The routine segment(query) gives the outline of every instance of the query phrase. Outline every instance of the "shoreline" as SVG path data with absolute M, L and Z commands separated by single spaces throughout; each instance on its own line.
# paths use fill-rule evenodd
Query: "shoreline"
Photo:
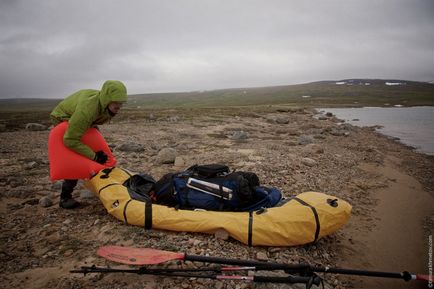
M 432 229 L 427 228 L 427 223 L 432 223 L 433 205 L 432 207 L 433 194 L 426 191 L 415 178 L 400 170 L 401 160 L 390 154 L 383 165 L 373 164 L 362 164 L 362 169 L 370 172 L 374 172 L 387 179 L 387 186 L 372 190 L 369 195 L 377 201 L 369 217 L 378 221 L 372 226 L 364 220 L 359 218 L 352 220 L 353 226 L 344 233 L 353 241 L 343 243 L 343 253 L 346 257 L 339 260 L 343 267 L 354 266 L 363 263 L 366 269 L 394 272 L 428 272 L 428 236 L 432 236 Z M 358 280 L 352 279 L 351 285 L 355 288 L 408 288 L 409 284 L 400 280 L 381 280 L 377 278 L 362 278 Z M 416 283 L 411 284 L 411 288 L 426 288 L 426 285 Z M 349 249 L 349 244 L 360 249 L 356 251 Z M 410 232 L 411 238 L 407 237 Z
M 332 113 L 342 122 L 361 127 L 374 127 L 378 132 L 411 148 L 418 152 L 430 156 L 434 156 L 434 139 L 431 135 L 431 132 L 434 131 L 434 107 L 424 106 L 417 106 L 413 107 L 392 107 L 388 108 L 380 107 L 347 108 L 321 108 L 318 114 Z

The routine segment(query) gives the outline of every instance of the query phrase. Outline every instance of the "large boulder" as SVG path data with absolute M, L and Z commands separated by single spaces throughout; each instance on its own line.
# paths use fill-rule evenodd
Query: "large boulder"
M 175 149 L 171 148 L 162 148 L 157 155 L 156 160 L 157 163 L 160 164 L 172 164 L 174 163 L 177 156 L 177 153 Z
M 125 142 L 127 143 L 123 143 L 116 147 L 117 150 L 127 152 L 142 152 L 144 149 L 143 145 L 137 143 L 131 142 Z

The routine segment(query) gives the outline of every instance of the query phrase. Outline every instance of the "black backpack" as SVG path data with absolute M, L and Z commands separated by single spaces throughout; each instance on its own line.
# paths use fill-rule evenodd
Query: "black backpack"
M 273 206 L 281 199 L 281 195 L 279 191 L 273 188 L 269 189 L 260 186 L 259 179 L 255 173 L 239 171 L 230 172 L 229 167 L 225 165 L 215 164 L 207 165 L 195 165 L 182 172 L 166 174 L 159 180 L 155 184 L 151 193 L 151 197 L 156 203 L 184 209 L 201 209 L 223 211 L 234 211 L 253 210 L 262 206 L 268 207 Z

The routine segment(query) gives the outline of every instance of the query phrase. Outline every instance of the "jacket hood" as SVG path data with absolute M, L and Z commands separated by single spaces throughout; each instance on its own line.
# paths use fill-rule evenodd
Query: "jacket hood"
M 107 107 L 110 102 L 126 102 L 128 97 L 127 96 L 127 91 L 125 86 L 122 82 L 114 80 L 107 80 L 103 85 L 101 90 L 100 93 L 100 103 L 103 109 Z

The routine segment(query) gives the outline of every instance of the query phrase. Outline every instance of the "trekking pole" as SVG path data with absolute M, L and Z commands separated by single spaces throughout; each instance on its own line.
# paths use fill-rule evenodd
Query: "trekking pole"
M 283 277 L 261 276 L 230 275 L 207 274 L 199 273 L 200 272 L 213 272 L 243 270 L 249 270 L 249 267 L 216 267 L 192 269 L 180 269 L 150 268 L 142 267 L 135 269 L 128 269 L 97 267 L 94 265 L 90 267 L 84 266 L 77 270 L 71 270 L 70 273 L 81 273 L 85 274 L 92 273 L 132 273 L 142 275 L 150 275 L 172 277 L 197 278 L 203 278 L 217 280 L 236 280 L 256 282 L 299 284 L 305 284 L 308 289 L 315 285 L 317 286 L 321 284 L 322 280 L 319 276 L 315 275 L 309 276 L 294 276 L 290 275 Z
M 244 260 L 216 257 L 195 255 L 145 248 L 123 247 L 117 246 L 105 246 L 98 249 L 97 254 L 109 260 L 120 263 L 134 265 L 157 264 L 173 260 L 192 261 L 221 264 L 235 265 L 240 266 L 254 266 L 264 270 L 263 268 L 268 268 L 265 270 L 283 270 L 288 273 L 296 273 L 309 275 L 315 272 L 363 276 L 401 279 L 406 281 L 417 280 L 429 281 L 428 275 L 410 273 L 406 271 L 398 273 L 396 272 L 385 272 L 349 269 L 338 268 L 319 266 L 313 266 L 309 264 L 284 264 L 251 260 Z

